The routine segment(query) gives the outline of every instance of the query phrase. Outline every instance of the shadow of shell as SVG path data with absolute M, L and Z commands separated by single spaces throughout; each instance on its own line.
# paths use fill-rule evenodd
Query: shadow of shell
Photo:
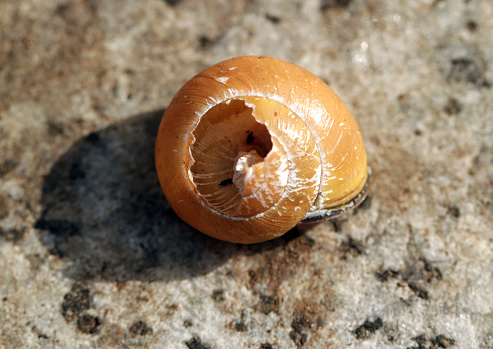
M 76 142 L 54 165 L 44 179 L 41 203 L 42 213 L 35 226 L 41 230 L 42 241 L 51 253 L 68 262 L 64 271 L 67 277 L 79 280 L 97 280 L 124 281 L 134 279 L 147 281 L 180 279 L 200 275 L 208 272 L 227 261 L 241 247 L 207 237 L 185 224 L 176 216 L 167 202 L 157 180 L 154 163 L 154 144 L 158 126 L 164 111 L 160 110 L 131 117 L 91 134 Z

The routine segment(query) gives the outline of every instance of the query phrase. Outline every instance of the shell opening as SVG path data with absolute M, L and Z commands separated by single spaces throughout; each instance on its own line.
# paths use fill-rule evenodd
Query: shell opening
M 247 103 L 240 99 L 231 99 L 214 106 L 204 114 L 193 132 L 194 141 L 191 146 L 190 151 L 192 161 L 189 173 L 200 197 L 211 208 L 224 214 L 233 215 L 254 214 L 259 212 L 241 212 L 244 197 L 254 194 L 256 186 L 255 182 L 261 182 L 265 175 L 264 160 L 273 147 L 271 137 L 265 125 L 258 122 L 254 116 L 255 106 Z

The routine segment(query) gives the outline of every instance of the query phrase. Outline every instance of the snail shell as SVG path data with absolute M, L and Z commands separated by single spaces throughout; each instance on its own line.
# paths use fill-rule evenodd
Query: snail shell
M 234 58 L 217 64 L 201 72 L 184 85 L 174 98 L 164 114 L 156 140 L 155 157 L 158 176 L 167 200 L 179 217 L 201 232 L 222 240 L 243 243 L 253 243 L 268 240 L 282 235 L 302 220 L 311 221 L 337 215 L 361 202 L 366 194 L 368 174 L 366 154 L 361 133 L 355 120 L 344 104 L 324 82 L 309 72 L 295 65 L 275 58 L 258 56 L 247 56 Z

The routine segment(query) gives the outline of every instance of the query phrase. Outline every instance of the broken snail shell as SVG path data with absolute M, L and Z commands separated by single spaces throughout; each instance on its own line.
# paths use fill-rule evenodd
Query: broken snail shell
M 181 88 L 165 112 L 159 128 L 155 149 L 156 168 L 161 186 L 170 205 L 180 218 L 203 233 L 222 240 L 240 243 L 253 243 L 268 240 L 282 235 L 301 221 L 309 222 L 337 216 L 362 202 L 367 193 L 368 171 L 366 154 L 361 133 L 355 120 L 344 104 L 324 82 L 309 72 L 295 65 L 275 58 L 258 56 L 247 56 L 234 58 L 214 65 L 195 76 Z

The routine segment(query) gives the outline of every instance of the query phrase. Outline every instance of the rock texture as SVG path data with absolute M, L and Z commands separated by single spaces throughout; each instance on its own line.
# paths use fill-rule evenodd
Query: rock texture
M 493 348 L 493 76 L 493 3 L 489 0 L 305 0 L 301 1 L 151 0 L 147 1 L 85 0 L 43 1 L 29 0 L 1 0 L 0 9 L 0 229 L 0 348 L 430 348 Z M 236 245 L 210 239 L 187 226 L 173 214 L 159 187 L 153 163 L 153 144 L 162 113 L 181 84 L 204 68 L 230 57 L 247 54 L 272 55 L 300 65 L 326 80 L 352 110 L 363 132 L 374 177 L 371 195 L 359 210 L 337 221 L 296 229 L 274 241 L 250 246 Z

